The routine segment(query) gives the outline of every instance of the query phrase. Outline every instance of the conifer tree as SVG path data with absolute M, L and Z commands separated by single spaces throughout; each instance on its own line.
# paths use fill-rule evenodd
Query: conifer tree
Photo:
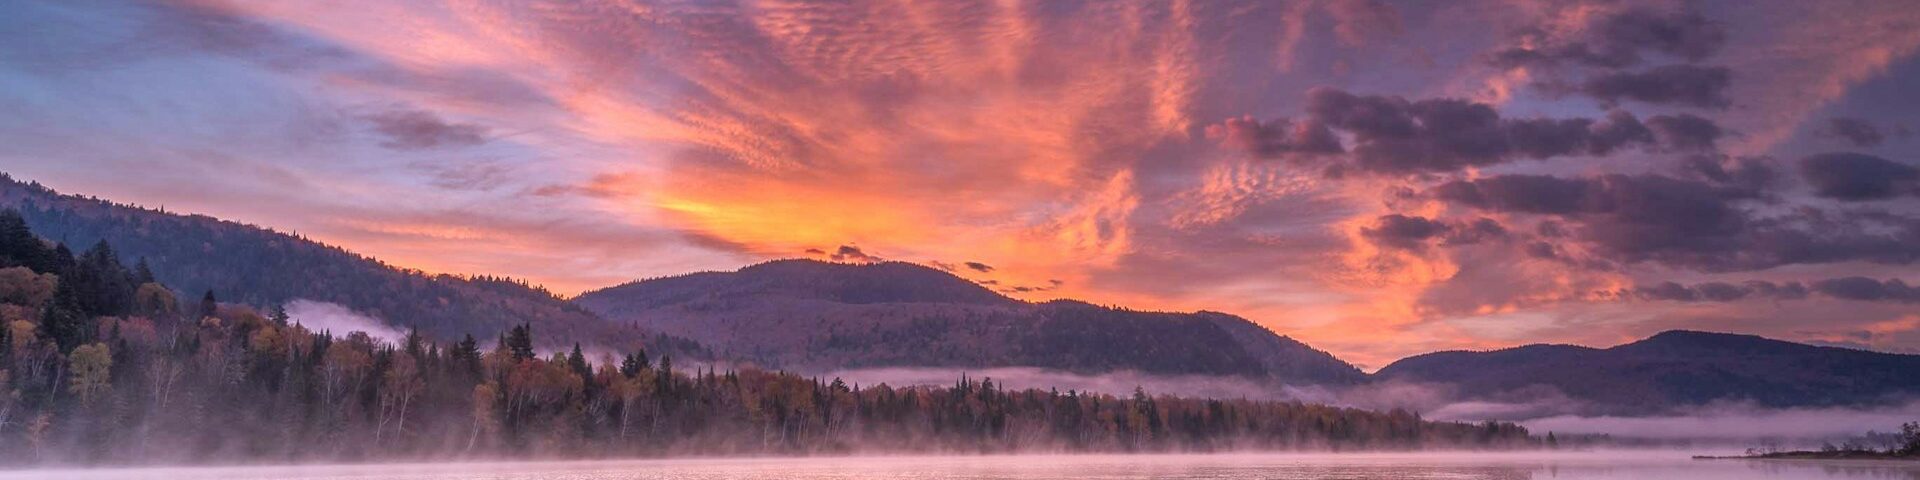
M 57 273 L 61 262 L 56 257 L 57 253 L 29 229 L 19 211 L 11 209 L 0 210 L 0 268 L 15 266 L 23 266 L 38 273 Z
M 284 305 L 276 304 L 272 308 L 269 314 L 269 319 L 277 325 L 282 327 L 287 326 L 290 319 L 289 315 L 286 311 Z
M 584 378 L 590 378 L 592 374 L 591 368 L 584 356 L 580 344 L 576 342 L 573 347 L 567 359 L 569 368 L 576 374 Z
M 530 324 L 522 324 L 513 328 L 509 333 L 505 342 L 515 360 L 526 360 L 535 358 Z
M 218 303 L 212 290 L 210 288 L 203 296 L 199 310 L 200 318 L 213 317 L 217 315 L 218 309 Z
M 154 283 L 157 281 L 145 257 L 138 258 L 138 260 L 133 272 L 135 286 L 142 285 L 149 283 Z
M 56 289 L 52 299 L 43 310 L 41 322 L 39 328 L 41 336 L 52 339 L 62 352 L 66 352 L 91 339 L 87 335 L 90 331 L 90 317 L 83 312 L 81 294 L 78 289 L 63 281 Z
M 642 350 L 638 352 L 626 355 L 621 365 L 620 370 L 623 375 L 630 378 L 637 376 L 641 371 L 650 368 L 650 362 L 646 352 Z

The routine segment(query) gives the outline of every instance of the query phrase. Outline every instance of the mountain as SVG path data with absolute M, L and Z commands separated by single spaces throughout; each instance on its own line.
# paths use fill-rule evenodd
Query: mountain
M 1539 393 L 1539 388 L 1551 388 L 1602 413 L 1638 414 L 1723 401 L 1748 402 L 1767 407 L 1810 407 L 1871 404 L 1900 400 L 1920 393 L 1920 355 L 1902 355 L 1794 343 L 1755 336 L 1691 331 L 1669 331 L 1635 342 L 1603 349 L 1561 345 L 1532 345 L 1487 352 L 1449 351 L 1414 356 L 1393 363 L 1374 374 L 1375 380 L 1449 384 L 1473 398 L 1510 399 Z
M 692 339 L 715 349 L 721 357 L 752 361 L 771 367 L 816 371 L 868 367 L 1037 367 L 1091 374 L 1127 370 L 1156 374 L 1228 375 L 1299 384 L 1352 384 L 1364 380 L 1364 373 L 1328 354 L 1234 316 L 1212 312 L 1186 313 L 1141 312 L 1064 300 L 1033 304 L 1010 298 L 943 271 L 910 263 L 843 264 L 806 260 L 779 260 L 746 267 L 734 272 L 707 272 L 635 282 L 581 294 L 574 302 L 610 320 Z
M 451 341 L 469 334 L 485 341 L 519 323 L 531 324 L 541 345 L 560 348 L 576 342 L 622 349 L 639 347 L 644 343 L 687 354 L 699 353 L 697 344 L 643 333 L 607 322 L 541 288 L 511 279 L 427 274 L 417 270 L 399 268 L 344 249 L 273 230 L 199 215 L 181 215 L 73 195 L 64 195 L 35 183 L 25 183 L 0 173 L 0 208 L 17 209 L 36 234 L 81 249 L 105 239 L 128 264 L 144 259 L 159 281 L 194 301 L 210 289 L 221 301 L 261 306 L 277 305 L 296 299 L 332 302 L 401 328 L 416 327 L 426 336 Z

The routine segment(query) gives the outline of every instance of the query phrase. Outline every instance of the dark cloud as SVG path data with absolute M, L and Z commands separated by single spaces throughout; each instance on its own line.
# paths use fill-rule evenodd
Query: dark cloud
M 1640 72 L 1610 72 L 1589 77 L 1578 88 L 1579 92 L 1597 99 L 1609 106 L 1619 105 L 1623 100 L 1662 105 L 1675 105 L 1706 108 L 1724 108 L 1732 104 L 1725 93 L 1731 84 L 1731 71 L 1725 67 L 1712 67 L 1680 64 L 1663 66 Z
M 1008 294 L 1019 293 L 1023 293 L 1046 292 L 1058 289 L 1064 283 L 1057 280 L 1049 280 L 1048 285 L 1041 286 L 1027 285 L 1011 285 L 998 288 L 997 291 Z M 980 283 L 983 285 L 998 285 L 998 282 L 986 281 Z
M 1541 159 L 1573 155 L 1607 155 L 1625 147 L 1653 144 L 1660 130 L 1648 127 L 1629 113 L 1616 111 L 1601 120 L 1582 118 L 1554 119 L 1541 118 L 1505 119 L 1490 105 L 1466 100 L 1447 98 L 1412 101 L 1396 96 L 1358 95 L 1324 86 L 1310 91 L 1307 109 L 1309 122 L 1349 134 L 1353 141 L 1352 153 L 1346 157 L 1352 169 L 1377 173 L 1449 172 L 1468 167 L 1495 164 L 1520 158 Z M 1292 147 L 1299 142 L 1273 142 Z
M 884 260 L 883 258 L 868 254 L 858 247 L 847 245 L 841 245 L 828 257 L 835 261 L 860 262 L 879 262 Z
M 1424 248 L 1430 240 L 1437 238 L 1449 232 L 1450 228 L 1438 222 L 1422 217 L 1408 216 L 1397 214 L 1379 216 L 1372 227 L 1363 227 L 1361 231 L 1362 235 L 1378 245 L 1404 249 L 1415 249 Z
M 1846 139 L 1857 146 L 1866 147 L 1877 146 L 1885 141 L 1885 136 L 1878 127 L 1862 119 L 1845 117 L 1835 117 L 1830 120 L 1824 133 L 1831 136 Z
M 1779 283 L 1763 281 L 1751 281 L 1740 284 L 1721 282 L 1707 282 L 1690 286 L 1668 281 L 1656 284 L 1639 286 L 1622 293 L 1626 296 L 1643 300 L 1692 302 L 1728 302 L 1751 298 L 1763 298 L 1780 300 L 1805 298 L 1809 291 L 1806 286 L 1798 282 L 1789 282 Z
M 173 53 L 204 53 L 231 57 L 281 71 L 301 71 L 348 66 L 379 69 L 391 66 L 352 49 L 301 31 L 237 14 L 222 8 L 190 2 L 136 2 L 118 8 L 107 2 L 86 7 L 101 9 L 96 13 L 122 20 L 141 20 L 128 42 L 112 45 L 117 52 L 99 52 L 110 57 L 129 55 L 148 57 Z
M 1399 12 L 1392 6 L 1376 0 L 1343 0 L 1328 4 L 1328 12 L 1335 20 L 1334 25 L 1336 34 L 1342 42 L 1351 45 L 1362 44 L 1375 37 L 1395 36 L 1403 33 L 1403 24 Z
M 958 271 L 958 266 L 953 264 L 939 261 L 929 261 L 928 265 L 940 270 L 951 273 Z
M 963 262 L 966 267 L 975 271 L 985 273 L 992 272 L 995 267 L 979 262 L 968 261 L 970 262 Z
M 1717 141 L 1725 134 L 1724 130 L 1711 120 L 1690 114 L 1660 115 L 1648 118 L 1647 123 L 1663 147 L 1679 151 L 1711 151 L 1717 149 Z
M 1691 11 L 1664 12 L 1645 8 L 1635 8 L 1614 13 L 1602 18 L 1578 37 L 1567 39 L 1554 39 L 1537 29 L 1522 32 L 1522 40 L 1531 46 L 1505 49 L 1491 55 L 1490 62 L 1502 68 L 1551 67 L 1567 64 L 1601 68 L 1619 68 L 1635 65 L 1643 60 L 1643 53 L 1657 53 L 1692 62 L 1703 61 L 1718 52 L 1726 44 L 1726 33 L 1722 27 Z
M 494 189 L 510 183 L 518 172 L 508 165 L 496 161 L 476 160 L 465 160 L 457 163 L 416 162 L 411 166 L 429 175 L 429 184 L 443 189 L 484 191 Z
M 1594 181 L 1541 175 L 1499 175 L 1478 180 L 1449 182 L 1435 187 L 1431 192 L 1435 197 L 1449 202 L 1492 211 L 1540 214 L 1567 215 L 1584 211 L 1589 194 L 1585 191 L 1594 185 Z
M 1832 279 L 1815 282 L 1813 286 L 1814 291 L 1836 298 L 1863 301 L 1892 301 L 1906 303 L 1920 302 L 1920 288 L 1910 286 L 1900 279 L 1891 279 L 1883 281 L 1857 276 Z
M 1744 189 L 1747 197 L 1759 197 L 1765 195 L 1766 191 L 1778 184 L 1781 174 L 1770 157 L 1733 157 L 1721 155 L 1695 155 L 1681 159 L 1678 176 L 1736 189 Z
M 1434 198 L 1483 211 L 1550 216 L 1568 224 L 1542 223 L 1540 236 L 1550 238 L 1563 236 L 1588 245 L 1591 252 L 1607 261 L 1623 263 L 1651 262 L 1710 271 L 1755 270 L 1790 264 L 1859 261 L 1887 264 L 1910 264 L 1920 259 L 1920 220 L 1886 212 L 1860 211 L 1831 212 L 1805 208 L 1770 217 L 1757 216 L 1744 204 L 1757 199 L 1758 192 L 1740 185 L 1661 175 L 1615 175 L 1574 178 L 1531 175 L 1502 175 L 1467 181 L 1453 181 L 1436 187 L 1427 193 Z
M 1250 117 L 1228 119 L 1224 124 L 1208 126 L 1207 135 L 1262 158 L 1274 158 L 1292 155 L 1318 155 L 1343 153 L 1344 149 L 1339 140 L 1325 124 L 1311 120 L 1296 122 L 1283 118 L 1260 122 Z
M 1607 155 L 1617 149 L 1635 145 L 1647 145 L 1654 144 L 1656 140 L 1655 133 L 1630 113 L 1618 109 L 1609 112 L 1605 119 L 1592 125 L 1589 129 L 1591 136 L 1587 139 L 1586 150 L 1593 155 Z
M 486 142 L 487 128 L 471 124 L 449 123 L 433 113 L 419 110 L 401 109 L 372 114 L 365 117 L 373 126 L 374 131 L 388 138 L 380 144 L 391 149 L 408 150 L 477 145 Z
M 1415 216 L 1391 214 L 1378 217 L 1373 225 L 1361 229 L 1361 235 L 1377 245 L 1404 250 L 1422 250 L 1437 240 L 1448 245 L 1460 245 L 1478 243 L 1486 240 L 1504 236 L 1507 232 L 1505 227 L 1493 220 L 1483 218 L 1465 222 L 1451 223 Z
M 1688 285 L 1670 282 L 1639 286 L 1621 293 L 1626 297 L 1657 301 L 1703 302 L 1729 302 L 1747 299 L 1796 300 L 1808 298 L 1813 294 L 1843 300 L 1912 303 L 1920 302 L 1920 287 L 1910 286 L 1900 279 L 1881 280 L 1856 276 L 1815 281 L 1810 285 L 1795 281 L 1782 282 L 1750 281 L 1739 284 L 1720 282 L 1710 282 Z
M 1920 195 L 1920 168 L 1871 155 L 1845 152 L 1837 152 L 1814 155 L 1802 159 L 1800 166 L 1802 175 L 1820 197 L 1852 202 L 1888 199 L 1906 195 Z
M 1605 119 L 1598 122 L 1584 118 L 1566 119 L 1519 119 L 1506 121 L 1507 136 L 1514 153 L 1528 158 L 1543 159 L 1570 154 L 1607 155 L 1620 148 L 1633 145 L 1649 145 L 1655 142 L 1654 133 L 1630 113 L 1615 110 L 1609 113 Z
M 1735 285 L 1719 282 L 1704 283 L 1691 287 L 1673 282 L 1663 282 L 1654 285 L 1637 287 L 1629 293 L 1640 299 L 1690 302 L 1706 300 L 1721 301 L 1731 301 L 1746 297 L 1750 291 Z

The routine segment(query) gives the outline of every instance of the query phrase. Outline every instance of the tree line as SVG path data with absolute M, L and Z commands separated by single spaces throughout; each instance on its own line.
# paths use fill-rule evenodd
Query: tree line
M 542 329 L 543 348 L 567 348 L 573 341 L 588 341 L 703 358 L 709 356 L 696 342 L 659 335 L 639 336 L 627 325 L 595 321 L 596 315 L 524 280 L 501 277 L 435 274 L 399 267 L 297 234 L 198 215 L 184 215 L 75 195 L 63 195 L 36 183 L 18 181 L 0 171 L 0 208 L 15 208 L 40 237 L 59 240 L 70 248 L 83 249 L 105 240 L 127 261 L 138 261 L 172 290 L 198 295 L 214 289 L 223 301 L 264 307 L 301 299 L 338 304 L 363 314 L 388 321 L 402 330 L 415 328 L 432 338 L 458 339 L 467 334 L 483 337 L 495 335 L 517 324 L 528 323 Z
M 560 352 L 541 353 L 534 324 L 518 323 L 494 338 L 440 342 L 415 332 L 389 342 L 361 332 L 313 331 L 276 308 L 222 303 L 212 291 L 185 297 L 156 281 L 141 261 L 129 268 L 104 240 L 79 253 L 35 236 L 16 212 L 0 213 L 0 404 L 0 464 L 97 464 L 366 461 L 483 458 L 578 458 L 737 454 L 1096 452 L 1534 447 L 1539 442 L 1516 424 L 1431 422 L 1409 411 L 1376 412 L 1284 401 L 1189 398 L 1135 391 L 1131 396 L 1005 387 L 990 380 L 963 377 L 949 386 L 866 386 L 775 371 L 675 366 L 670 355 L 651 355 L 643 350 L 589 354 L 578 345 Z

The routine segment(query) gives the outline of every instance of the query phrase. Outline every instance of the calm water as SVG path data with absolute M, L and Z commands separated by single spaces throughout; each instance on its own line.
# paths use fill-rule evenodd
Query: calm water
M 1464 479 L 1889 479 L 1920 480 L 1920 462 L 1694 461 L 1682 453 L 1639 453 L 1246 455 L 925 457 L 782 459 L 738 459 L 537 463 L 378 465 L 298 467 L 171 468 L 161 469 L 1 472 L 0 479 L 33 478 L 126 480 L 135 479 L 184 479 L 427 480 L 454 479 L 524 480 L 734 479 L 741 480 L 941 479 L 1012 480 L 1069 479 Z

